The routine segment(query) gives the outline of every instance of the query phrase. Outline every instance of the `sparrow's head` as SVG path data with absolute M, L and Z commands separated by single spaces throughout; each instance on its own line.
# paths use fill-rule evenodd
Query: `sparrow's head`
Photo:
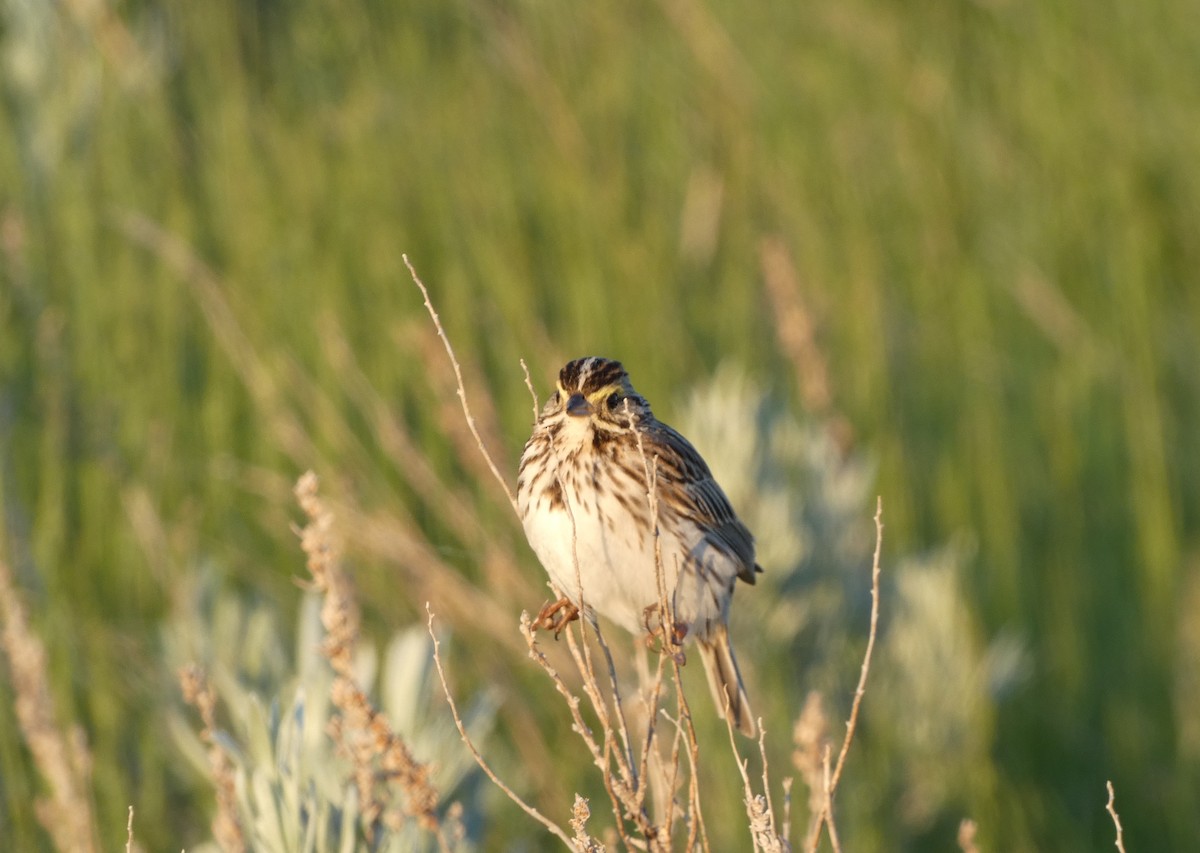
M 543 412 L 543 417 L 560 412 L 568 418 L 587 418 L 593 423 L 626 427 L 631 425 L 631 417 L 635 420 L 650 413 L 649 403 L 633 389 L 627 372 L 619 361 L 594 356 L 576 359 L 566 364 L 559 373 L 556 392 L 552 395 Z

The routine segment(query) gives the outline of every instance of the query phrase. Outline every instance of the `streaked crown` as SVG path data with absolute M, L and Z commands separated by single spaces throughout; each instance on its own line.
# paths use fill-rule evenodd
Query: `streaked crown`
M 576 359 L 568 363 L 561 369 L 558 382 L 560 391 L 568 395 L 578 393 L 587 398 L 591 398 L 607 390 L 619 390 L 629 394 L 633 392 L 627 372 L 621 362 L 596 356 L 590 356 Z
M 608 423 L 629 426 L 651 416 L 649 404 L 635 391 L 623 366 L 619 361 L 594 356 L 576 359 L 566 364 L 559 373 L 556 394 L 551 397 L 543 413 L 544 417 L 565 413 L 572 416 L 591 416 Z

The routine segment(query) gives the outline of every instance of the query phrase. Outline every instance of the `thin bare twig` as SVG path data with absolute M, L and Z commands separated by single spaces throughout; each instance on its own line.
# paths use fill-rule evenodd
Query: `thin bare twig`
M 641 747 L 641 759 L 639 769 L 639 778 L 646 781 L 639 790 L 639 805 L 643 804 L 652 780 L 650 765 L 651 759 L 655 758 L 655 766 L 659 767 L 661 760 L 658 750 L 654 748 L 658 710 L 661 699 L 664 670 L 667 656 L 659 653 L 658 662 L 653 680 L 650 679 L 649 671 L 645 665 L 645 658 L 641 654 L 637 658 L 640 689 L 639 695 L 644 705 L 647 724 L 644 742 Z M 655 802 L 655 814 L 663 814 L 666 810 L 659 801 Z M 647 701 L 646 688 L 647 684 L 650 692 Z
M 883 527 L 882 518 L 882 500 L 879 496 L 875 515 L 876 541 L 872 566 L 871 611 L 868 641 L 846 731 L 836 764 L 831 773 L 826 766 L 827 780 L 825 786 L 825 801 L 809 840 L 809 851 L 816 851 L 822 825 L 827 825 L 835 851 L 840 850 L 833 818 L 833 800 L 855 731 L 862 699 L 864 695 L 877 633 L 879 610 L 879 582 L 881 571 L 881 558 Z M 829 750 L 827 746 L 825 759 L 828 763 Z
M 832 780 L 830 768 L 831 748 L 827 743 L 823 756 L 824 787 L 825 793 L 825 805 L 823 813 L 826 819 L 826 824 L 832 847 L 835 853 L 841 853 L 840 843 L 833 814 L 833 794 L 836 783 Z
M 702 841 L 704 849 L 708 851 L 708 841 L 700 805 L 697 774 L 698 750 L 693 722 L 683 689 L 680 668 L 682 649 L 675 637 L 675 616 L 672 603 L 667 591 L 667 579 L 663 561 L 657 489 L 658 475 L 658 456 L 647 457 L 641 433 L 636 431 L 636 439 L 645 477 L 647 504 L 651 517 L 659 617 L 660 655 L 670 659 L 676 693 L 678 714 L 677 733 L 671 752 L 671 775 L 665 797 L 667 808 L 664 824 L 669 835 L 674 818 L 675 788 L 678 779 L 681 737 L 687 744 L 690 771 L 688 789 L 688 836 L 686 849 L 694 850 L 698 838 Z M 624 408 L 626 416 L 632 420 L 632 412 L 627 398 Z M 653 724 L 652 720 L 646 741 L 649 749 Z M 676 579 L 679 573 L 676 565 Z
M 1123 842 L 1123 830 L 1118 813 L 1115 808 L 1115 792 L 1113 784 L 1110 779 L 1107 783 L 1108 799 L 1106 809 L 1112 817 L 1116 832 L 1115 845 L 1117 849 L 1121 853 L 1125 853 L 1125 848 Z
M 879 613 L 879 583 L 881 571 L 881 555 L 883 528 L 882 519 L 882 498 L 877 496 L 877 509 L 874 519 L 877 534 L 872 567 L 872 603 L 868 641 L 852 706 L 850 718 L 847 724 L 847 729 L 833 774 L 832 784 L 835 791 L 840 779 L 855 730 L 862 699 L 864 695 L 873 651 L 876 639 Z
M 747 770 L 748 760 L 741 758 L 734 733 L 726 697 L 725 720 L 731 748 L 737 761 L 737 765 L 743 781 L 744 802 L 754 850 L 761 850 L 765 853 L 783 853 L 790 850 L 787 840 L 778 834 L 770 793 L 769 766 L 765 745 L 765 730 L 761 716 L 758 720 L 758 746 L 763 765 L 762 775 L 763 793 L 755 795 Z M 785 783 L 785 808 L 784 827 L 787 825 L 787 804 L 790 800 L 790 778 Z
M 425 306 L 435 326 L 439 336 L 450 359 L 457 380 L 458 394 L 467 424 L 492 473 L 507 497 L 515 513 L 519 514 L 517 502 L 506 479 L 500 472 L 479 433 L 468 403 L 460 366 L 448 337 L 440 321 L 439 316 L 432 303 L 428 291 L 405 253 L 402 258 L 414 282 L 423 294 Z
M 701 849 L 708 853 L 710 849 L 707 833 L 700 802 L 699 783 L 699 746 L 689 705 L 682 684 L 681 664 L 679 658 L 671 657 L 677 704 L 680 720 L 686 726 L 685 730 L 689 768 L 688 793 L 688 815 L 689 831 L 686 849 L 690 851 L 695 849 L 698 841 L 701 845 Z
M 531 395 L 533 412 L 533 422 L 536 423 L 539 416 L 539 402 L 537 394 L 533 386 L 529 370 L 524 359 L 522 357 L 519 361 L 523 371 L 525 384 Z
M 431 606 L 427 601 L 426 606 L 428 617 L 427 628 L 433 643 L 433 651 L 434 661 L 445 696 L 452 712 L 452 716 L 461 738 L 477 764 L 495 785 L 499 788 L 519 807 L 562 841 L 571 851 L 576 849 L 575 843 L 565 831 L 535 808 L 528 804 L 503 782 L 487 763 L 473 743 L 467 732 L 448 684 L 440 656 L 440 643 L 433 629 L 434 616 Z
M 568 627 L 566 633 L 568 650 L 581 677 L 583 689 L 597 717 L 603 737 L 602 747 L 580 714 L 578 697 L 573 695 L 537 646 L 532 629 L 524 613 L 521 624 L 531 656 L 553 680 L 558 691 L 566 699 L 574 721 L 574 726 L 592 755 L 610 799 L 617 830 L 626 848 L 640 847 L 639 843 L 630 837 L 625 826 L 625 819 L 630 820 L 651 843 L 659 835 L 644 809 L 644 787 L 634 755 L 622 704 L 613 657 L 597 621 L 589 613 L 586 603 L 578 546 L 576 520 L 570 503 L 565 507 L 571 525 L 572 555 L 578 596 L 575 603 L 581 616 L 578 636 Z M 605 656 L 611 690 L 613 708 L 612 713 L 596 675 L 596 669 L 587 639 L 587 630 L 589 626 Z M 566 491 L 566 484 L 558 477 L 558 486 Z M 553 593 L 562 598 L 561 591 L 552 585 Z M 615 716 L 617 723 L 615 732 L 612 720 Z M 619 737 L 620 749 L 615 748 Z M 612 766 L 615 761 L 616 774 Z
M 612 655 L 597 622 L 589 618 L 585 599 L 581 565 L 579 560 L 576 521 L 571 505 L 568 501 L 565 505 L 572 531 L 572 552 L 580 617 L 579 640 L 569 628 L 566 632 L 568 649 L 581 676 L 583 688 L 598 718 L 604 738 L 604 745 L 601 749 L 579 714 L 577 698 L 572 696 L 535 646 L 535 641 L 531 629 L 526 636 L 531 656 L 555 679 L 559 692 L 568 698 L 578 731 L 585 740 L 601 773 L 612 807 L 618 831 L 627 846 L 631 846 L 622 818 L 622 810 L 645 835 L 649 822 L 641 808 L 641 799 L 637 793 L 639 786 L 624 719 Z M 625 750 L 616 760 L 620 780 L 614 780 L 611 768 L 614 735 L 607 704 L 598 683 L 586 637 L 586 627 L 589 623 L 607 659 L 613 691 L 613 700 L 620 722 Z M 560 476 L 556 475 L 559 487 L 565 494 L 566 486 Z M 524 613 L 521 626 L 525 629 Z
M 566 701 L 572 717 L 574 731 L 580 736 L 591 755 L 595 766 L 601 771 L 602 780 L 609 798 L 617 829 L 628 849 L 637 846 L 627 834 L 621 814 L 627 814 L 645 835 L 649 822 L 638 806 L 636 792 L 632 791 L 622 778 L 614 778 L 609 764 L 612 758 L 611 739 L 607 730 L 603 748 L 596 740 L 591 728 L 582 717 L 580 698 L 572 693 L 561 676 L 549 662 L 537 643 L 528 612 L 522 612 L 520 624 L 521 632 L 526 641 L 530 658 L 534 660 L 550 678 L 556 689 Z M 573 649 L 571 653 L 577 669 L 585 683 L 590 679 L 577 649 Z M 586 687 L 590 702 L 595 703 L 598 692 L 593 686 Z M 569 626 L 566 631 L 569 643 L 575 642 L 572 630 Z
M 617 722 L 617 731 L 620 737 L 624 753 L 624 759 L 628 766 L 625 772 L 627 781 L 634 790 L 640 790 L 642 778 L 638 776 L 638 764 L 635 757 L 619 687 L 615 663 L 610 647 L 598 630 L 598 626 L 594 626 L 597 640 L 605 656 L 614 711 Z

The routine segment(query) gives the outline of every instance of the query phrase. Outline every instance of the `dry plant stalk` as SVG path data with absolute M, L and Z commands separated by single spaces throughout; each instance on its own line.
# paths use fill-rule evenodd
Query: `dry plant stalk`
M 807 849 L 815 853 L 823 826 L 827 828 L 831 843 L 835 851 L 841 850 L 833 815 L 833 800 L 855 731 L 862 700 L 864 695 L 877 633 L 879 610 L 879 582 L 881 571 L 881 558 L 883 527 L 882 518 L 882 497 L 877 499 L 877 509 L 874 517 L 876 540 L 872 564 L 871 610 L 868 640 L 845 734 L 835 767 L 830 767 L 830 747 L 826 745 L 823 758 L 824 792 L 824 801 L 818 814 L 816 823 L 807 841 Z
M 578 627 L 568 627 L 564 632 L 570 652 L 589 704 L 599 723 L 599 738 L 583 717 L 580 697 L 573 692 L 539 647 L 527 613 L 522 613 L 521 626 L 531 657 L 547 675 L 566 702 L 572 717 L 573 729 L 583 742 L 601 775 L 611 806 L 617 831 L 626 847 L 668 851 L 670 843 L 671 810 L 657 824 L 650 816 L 645 804 L 648 778 L 645 763 L 635 763 L 632 753 L 620 747 L 622 737 L 614 726 L 613 721 L 622 702 L 616 690 L 617 677 L 611 654 L 598 626 L 591 625 L 597 643 L 604 650 L 612 707 L 587 653 L 587 640 L 582 619 Z M 648 721 L 649 731 L 642 747 L 644 760 L 653 744 L 654 718 L 652 713 Z M 678 754 L 671 764 L 673 778 L 677 775 L 678 759 Z M 661 683 L 663 669 L 660 665 L 657 676 Z M 632 825 L 635 835 L 631 835 L 627 823 Z M 674 789 L 673 781 L 667 784 L 669 791 Z M 662 691 L 659 683 L 655 693 Z
M 743 781 L 744 801 L 754 850 L 766 853 L 790 853 L 792 847 L 787 839 L 788 816 L 785 811 L 783 823 L 784 835 L 780 835 L 770 794 L 769 763 L 765 746 L 766 731 L 761 718 L 758 719 L 758 745 L 763 767 L 762 774 L 763 793 L 755 794 L 747 770 L 748 760 L 740 757 L 732 724 L 727 713 L 725 721 L 732 751 L 738 760 L 738 768 Z M 785 792 L 789 791 L 791 782 L 788 778 L 784 783 Z
M 586 830 L 586 823 L 590 816 L 590 811 L 588 801 L 576 792 L 570 823 L 575 833 L 573 839 L 576 849 L 582 853 L 603 853 L 605 848 L 600 842 L 590 836 Z
M 217 697 L 206 674 L 200 666 L 192 664 L 179 671 L 179 679 L 184 700 L 197 709 L 202 721 L 201 739 L 209 744 L 208 753 L 210 772 L 216 792 L 217 812 L 213 820 L 212 831 L 219 847 L 226 853 L 239 853 L 247 848 L 242 827 L 238 817 L 234 770 L 233 764 L 226 751 L 217 741 L 216 710 Z M 132 821 L 131 808 L 130 825 Z
M 651 517 L 659 617 L 660 665 L 655 678 L 661 680 L 664 661 L 670 666 L 677 700 L 676 736 L 671 749 L 669 780 L 664 786 L 661 773 L 655 777 L 666 798 L 667 811 L 663 821 L 668 841 L 673 821 L 674 794 L 679 774 L 681 749 L 685 746 L 689 765 L 687 811 L 683 816 L 688 826 L 687 850 L 694 850 L 698 841 L 706 852 L 709 848 L 700 800 L 698 783 L 699 748 L 689 706 L 683 690 L 681 670 L 684 660 L 681 638 L 677 639 L 674 632 L 675 614 L 667 589 L 661 546 L 657 485 L 658 479 L 658 457 L 647 459 L 642 436 L 639 432 L 636 437 L 647 485 L 646 498 Z M 653 719 L 656 706 L 651 704 L 645 750 L 652 749 Z M 661 684 L 654 684 L 651 693 L 656 697 L 661 693 Z M 626 415 L 630 414 L 627 400 Z
M 50 796 L 36 802 L 36 814 L 60 851 L 97 851 L 97 833 L 90 796 L 91 776 L 91 755 L 84 731 L 76 725 L 65 733 L 55 723 L 55 711 L 47 676 L 47 661 L 44 645 L 29 626 L 24 605 L 16 593 L 8 564 L 0 558 L 0 616 L 4 620 L 0 642 L 8 659 L 15 698 L 15 709 L 19 727 L 37 768 L 50 787 Z
M 392 730 L 384 715 L 376 709 L 354 679 L 353 661 L 360 628 L 360 617 L 350 582 L 340 565 L 340 549 L 333 531 L 333 515 L 324 506 L 318 494 L 318 478 L 309 471 L 296 483 L 295 494 L 310 522 L 298 532 L 315 588 L 323 597 L 321 619 L 326 635 L 321 648 L 335 673 L 330 698 L 340 713 L 329 721 L 329 733 L 342 753 L 350 759 L 359 799 L 363 829 L 369 841 L 373 841 L 381 824 L 397 829 L 408 818 L 416 819 L 421 827 L 435 835 L 442 849 L 450 849 L 449 839 L 437 814 L 438 796 L 429 780 L 428 767 L 416 760 L 401 737 Z M 392 788 L 376 784 L 396 780 L 403 794 L 402 806 L 392 805 Z
M 1115 845 L 1119 853 L 1125 853 L 1125 848 L 1123 842 L 1123 830 L 1118 813 L 1115 808 L 1115 792 L 1113 784 L 1110 779 L 1107 783 L 1108 798 L 1106 808 L 1111 817 L 1115 827 L 1116 836 L 1115 839 Z
M 574 849 L 574 844 L 565 831 L 523 800 L 503 782 L 487 763 L 471 740 L 448 685 L 440 654 L 440 643 L 433 629 L 434 615 L 428 601 L 426 607 L 428 615 L 427 627 L 433 643 L 435 666 L 454 721 L 462 739 L 477 764 L 489 778 L 507 796 L 524 811 L 544 826 L 553 834 L 562 840 L 570 849 Z M 523 621 L 528 621 L 528 615 L 523 613 Z
M 517 501 L 511 490 L 506 477 L 502 475 L 488 452 L 480 435 L 468 403 L 462 377 L 462 370 L 456 358 L 452 347 L 429 296 L 427 289 L 417 274 L 406 254 L 402 254 L 402 258 L 414 282 L 423 294 L 425 307 L 429 313 L 452 364 L 457 382 L 458 393 L 464 417 L 472 435 L 482 452 L 489 468 L 508 499 L 514 511 L 517 512 Z

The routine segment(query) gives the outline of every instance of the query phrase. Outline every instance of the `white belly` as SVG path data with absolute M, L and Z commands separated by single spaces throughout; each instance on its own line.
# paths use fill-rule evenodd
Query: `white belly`
M 524 527 L 527 537 L 555 586 L 574 602 L 603 615 L 635 634 L 645 633 L 645 610 L 660 601 L 652 536 L 640 532 L 632 521 L 603 523 L 590 506 L 585 509 L 572 499 L 570 511 L 543 506 L 539 511 L 526 514 Z M 677 545 L 663 550 L 664 583 L 668 597 L 675 591 L 677 571 L 666 564 L 668 552 L 678 553 Z

